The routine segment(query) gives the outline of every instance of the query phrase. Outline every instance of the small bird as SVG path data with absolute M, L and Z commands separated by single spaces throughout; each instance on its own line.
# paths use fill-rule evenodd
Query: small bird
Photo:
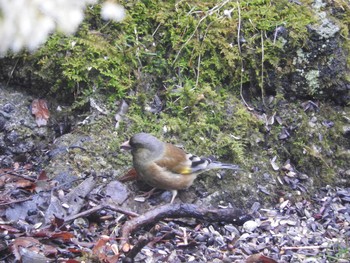
M 214 169 L 225 169 L 240 170 L 240 166 L 213 161 L 209 158 L 199 157 L 195 155 L 186 153 L 185 151 L 169 143 L 165 143 L 148 133 L 139 133 L 134 135 L 127 141 L 122 144 L 121 149 L 130 150 L 133 157 L 133 165 L 139 177 L 152 187 L 172 191 L 172 197 L 171 202 L 172 204 L 177 194 L 177 190 L 185 189 L 191 186 L 198 175 L 207 171 Z

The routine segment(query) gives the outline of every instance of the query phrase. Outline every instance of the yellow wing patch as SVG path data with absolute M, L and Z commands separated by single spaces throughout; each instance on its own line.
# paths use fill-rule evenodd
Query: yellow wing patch
M 188 159 L 187 158 L 187 154 L 181 149 L 174 146 L 170 144 L 166 144 L 165 152 L 162 159 L 156 161 L 155 163 L 159 166 L 166 169 L 171 172 L 184 175 L 188 175 L 192 174 L 192 170 Z
M 182 167 L 180 170 L 180 174 L 187 175 L 191 174 L 192 173 L 192 169 L 189 167 Z

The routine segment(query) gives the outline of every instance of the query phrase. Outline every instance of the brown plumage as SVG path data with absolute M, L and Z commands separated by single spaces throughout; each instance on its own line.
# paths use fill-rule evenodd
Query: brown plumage
M 133 165 L 139 176 L 148 184 L 156 188 L 167 190 L 171 190 L 173 194 L 171 201 L 172 203 L 176 196 L 178 190 L 185 189 L 191 186 L 198 175 L 209 170 L 216 169 L 225 169 L 240 170 L 237 165 L 221 163 L 213 161 L 208 158 L 203 158 L 187 153 L 181 149 L 171 144 L 162 142 L 152 135 L 145 133 L 138 133 L 131 137 L 129 141 L 127 141 L 121 145 L 121 148 L 130 150 L 133 157 Z

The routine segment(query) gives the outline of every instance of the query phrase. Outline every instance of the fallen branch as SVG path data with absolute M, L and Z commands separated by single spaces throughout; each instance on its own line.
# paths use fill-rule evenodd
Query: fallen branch
M 33 197 L 31 196 L 29 197 L 28 197 L 20 199 L 13 200 L 6 202 L 1 203 L 0 201 L 0 206 L 5 206 L 10 205 L 16 203 L 25 202 L 33 199 Z
M 113 211 L 124 214 L 131 217 L 137 217 L 140 215 L 136 213 L 128 210 L 126 210 L 116 205 L 112 204 L 108 204 L 104 207 L 107 209 L 113 210 Z
M 67 222 L 77 219 L 77 218 L 87 216 L 96 212 L 102 209 L 107 209 L 112 210 L 116 212 L 124 214 L 131 217 L 136 217 L 140 215 L 131 211 L 126 210 L 113 204 L 99 204 L 101 205 L 97 205 L 97 206 L 87 210 L 70 216 L 68 216 L 64 219 L 66 223 Z
M 159 221 L 165 218 L 175 218 L 190 217 L 210 222 L 224 222 L 236 224 L 241 225 L 252 218 L 250 215 L 244 214 L 241 210 L 232 208 L 224 209 L 206 208 L 200 207 L 196 205 L 190 204 L 168 204 L 156 208 L 126 222 L 122 228 L 121 233 L 121 247 L 124 252 L 128 252 L 128 249 L 124 249 L 132 247 L 128 244 L 129 235 L 130 235 L 139 228 L 150 224 L 154 225 Z
M 315 245 L 313 246 L 286 246 L 281 248 L 281 250 L 292 250 L 307 249 L 323 249 L 328 247 L 324 245 Z
M 141 250 L 141 249 L 149 243 L 152 239 L 152 237 L 150 236 L 144 236 L 140 237 L 136 245 L 132 247 L 126 255 L 125 258 L 123 258 L 122 262 L 133 262 L 133 260 L 136 256 Z

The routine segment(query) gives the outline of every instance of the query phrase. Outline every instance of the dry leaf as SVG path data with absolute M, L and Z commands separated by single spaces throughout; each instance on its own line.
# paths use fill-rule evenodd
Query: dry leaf
M 47 175 L 45 170 L 41 170 L 40 174 L 38 176 L 37 180 L 40 181 L 44 181 L 49 179 L 47 176 Z
M 273 259 L 263 255 L 264 254 L 257 253 L 259 254 L 254 254 L 250 256 L 246 259 L 246 263 L 276 263 L 278 262 Z
M 20 179 L 15 182 L 15 185 L 17 188 L 26 189 L 30 191 L 33 191 L 35 188 L 35 184 L 32 182 L 28 180 L 24 179 Z
M 47 263 L 47 261 L 50 259 L 45 257 L 48 256 L 55 256 L 58 252 L 56 248 L 52 246 L 41 243 L 36 239 L 31 237 L 19 237 L 14 240 L 14 241 L 11 247 L 12 250 L 15 257 L 17 261 L 22 262 L 22 257 L 26 256 L 27 258 L 29 257 L 33 259 L 31 262 L 37 262 L 40 260 L 35 260 L 35 258 L 40 259 L 45 259 Z
M 34 99 L 31 106 L 32 114 L 35 115 L 37 125 L 39 126 L 37 127 L 46 126 L 47 124 L 47 122 L 50 116 L 46 100 L 42 99 Z
M 139 178 L 139 177 L 135 169 L 133 168 L 129 170 L 129 171 L 119 178 L 118 179 L 119 181 L 124 183 L 125 182 L 138 180 Z

